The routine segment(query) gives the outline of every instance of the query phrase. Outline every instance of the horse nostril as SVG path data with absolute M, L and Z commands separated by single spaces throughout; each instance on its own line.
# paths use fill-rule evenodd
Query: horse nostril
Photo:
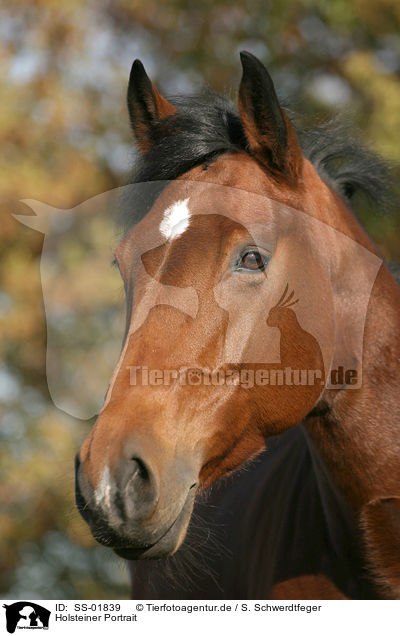
M 116 483 L 120 496 L 119 506 L 123 514 L 124 518 L 130 520 L 131 524 L 134 520 L 140 520 L 146 515 L 151 514 L 157 503 L 158 497 L 158 490 L 155 475 L 150 464 L 136 455 L 132 454 L 130 458 L 121 463 L 117 476 Z
M 153 486 L 153 480 L 151 470 L 141 458 L 135 456 L 127 461 L 122 462 L 116 476 L 116 485 L 123 495 L 135 496 L 149 491 Z
M 142 460 L 136 457 L 133 457 L 131 461 L 134 463 L 134 466 L 131 479 L 137 476 L 141 478 L 142 480 L 149 481 L 150 479 L 150 475 L 148 470 L 146 466 Z

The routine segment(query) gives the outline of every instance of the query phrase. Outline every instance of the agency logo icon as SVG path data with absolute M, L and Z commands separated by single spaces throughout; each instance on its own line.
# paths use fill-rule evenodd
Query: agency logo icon
M 8 633 L 13 634 L 16 629 L 48 629 L 50 616 L 51 612 L 47 609 L 35 603 L 28 601 L 21 601 L 9 605 L 5 604 L 2 606 L 5 608 L 6 616 L 6 626 Z
M 346 234 L 309 214 L 259 194 L 222 185 L 185 180 L 179 183 L 164 181 L 131 184 L 98 195 L 70 209 L 57 209 L 42 202 L 26 199 L 21 201 L 33 210 L 34 215 L 15 214 L 14 218 L 28 227 L 44 234 L 40 268 L 47 331 L 46 346 L 46 374 L 49 392 L 55 406 L 76 418 L 88 420 L 104 409 L 104 396 L 111 396 L 107 388 L 133 340 L 151 324 L 169 351 L 171 346 L 166 335 L 162 338 L 165 316 L 180 316 L 193 346 L 179 342 L 178 333 L 169 334 L 177 341 L 176 353 L 170 356 L 191 371 L 186 374 L 191 386 L 204 384 L 205 374 L 193 372 L 198 362 L 195 345 L 206 336 L 207 319 L 214 325 L 219 344 L 208 356 L 218 361 L 218 367 L 238 368 L 244 365 L 271 365 L 267 368 L 321 371 L 322 388 L 358 389 L 362 382 L 363 338 L 366 315 L 375 279 L 382 263 L 380 258 Z M 331 266 L 327 256 L 333 248 L 344 257 Z M 219 238 L 230 236 L 225 257 L 220 252 Z M 126 310 L 122 287 L 126 287 L 129 324 L 125 324 Z M 125 262 L 125 275 L 120 269 L 115 250 Z M 154 371 L 157 386 L 163 384 L 158 367 Z M 238 251 L 238 238 L 248 251 Z

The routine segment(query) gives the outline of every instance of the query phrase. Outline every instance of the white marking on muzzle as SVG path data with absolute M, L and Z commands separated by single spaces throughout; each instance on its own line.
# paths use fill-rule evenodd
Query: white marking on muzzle
M 170 205 L 164 212 L 164 216 L 159 227 L 161 233 L 167 240 L 171 240 L 182 234 L 189 226 L 190 212 L 188 204 L 189 198 L 177 201 Z
M 111 502 L 110 496 L 111 492 L 111 487 L 110 472 L 108 466 L 109 465 L 105 465 L 102 475 L 101 480 L 95 492 L 95 501 L 97 505 L 101 505 L 100 504 L 106 508 L 110 508 Z

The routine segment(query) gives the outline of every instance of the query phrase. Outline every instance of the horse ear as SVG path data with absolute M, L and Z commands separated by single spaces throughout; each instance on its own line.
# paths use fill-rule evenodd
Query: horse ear
M 294 128 L 279 103 L 272 80 L 266 68 L 256 57 L 246 51 L 240 53 L 243 72 L 239 92 L 239 109 L 246 136 L 252 153 L 259 161 L 292 182 L 298 181 L 301 174 L 303 156 L 297 138 Z
M 139 147 L 142 152 L 147 152 L 153 146 L 153 135 L 154 125 L 161 120 L 176 113 L 175 107 L 159 94 L 147 75 L 143 65 L 140 60 L 135 60 L 132 66 L 128 85 L 127 98 L 127 102 L 131 126 Z

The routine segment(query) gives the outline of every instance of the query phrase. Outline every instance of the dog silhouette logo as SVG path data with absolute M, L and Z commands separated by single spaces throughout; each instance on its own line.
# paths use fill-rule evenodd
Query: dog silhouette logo
M 9 605 L 5 604 L 3 606 L 6 612 L 6 626 L 8 633 L 13 634 L 16 629 L 48 629 L 49 621 L 51 612 L 47 609 L 33 602 L 21 601 Z

